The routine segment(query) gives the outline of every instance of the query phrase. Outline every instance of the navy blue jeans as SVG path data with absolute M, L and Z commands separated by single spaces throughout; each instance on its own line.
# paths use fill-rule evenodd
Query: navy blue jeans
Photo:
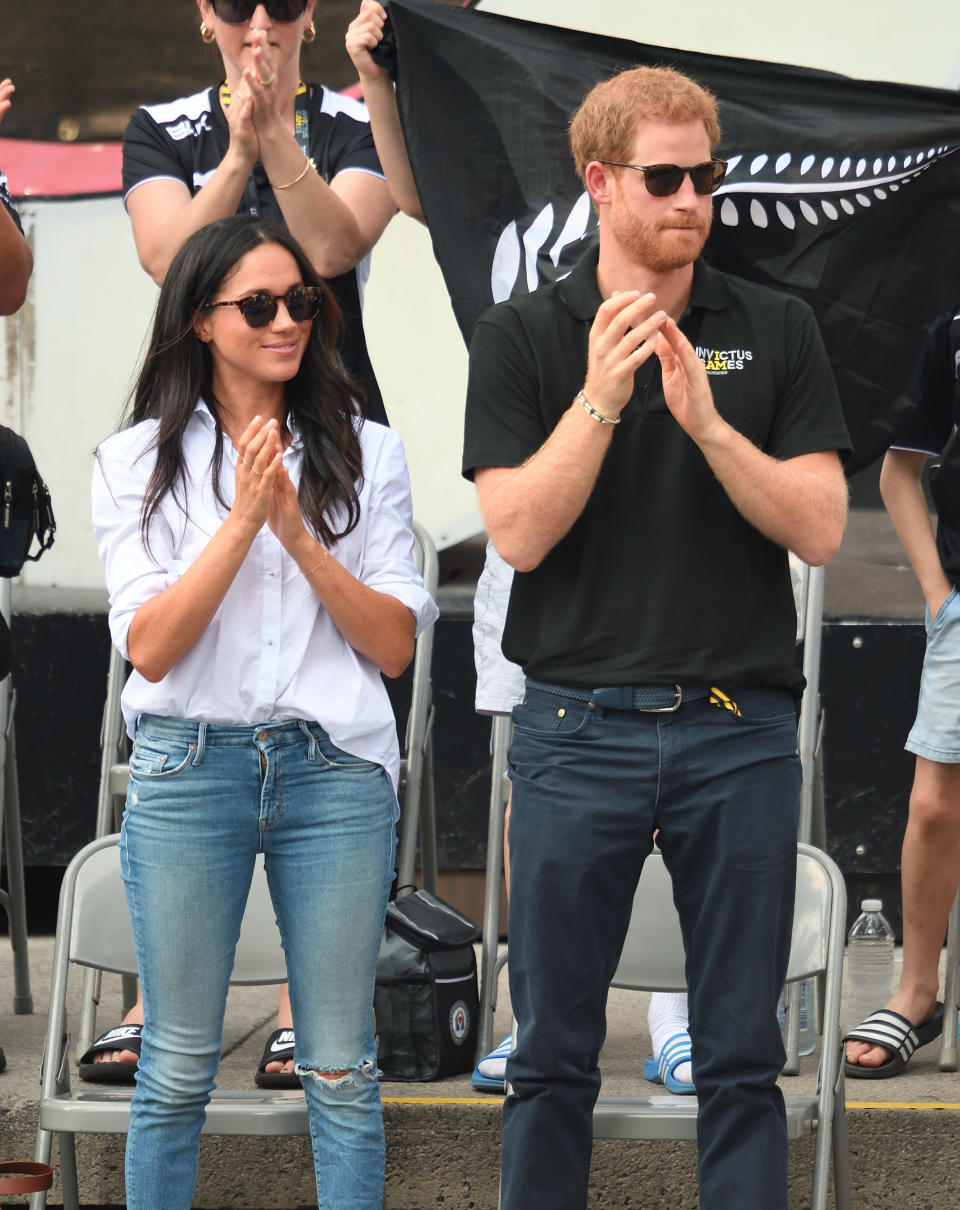
M 622 948 L 638 877 L 657 829 L 684 935 L 695 1080 L 698 1099 L 700 1210 L 786 1210 L 786 1134 L 783 1101 L 776 1082 L 785 1058 L 775 1008 L 787 968 L 794 897 L 800 773 L 793 702 L 783 690 L 736 687 L 741 716 L 700 699 L 667 714 L 604 708 L 528 688 L 524 702 L 514 710 L 515 732 L 510 754 L 513 800 L 511 813 L 510 990 L 518 1025 L 516 1048 L 506 1070 L 511 1090 L 504 1107 L 501 1210 L 584 1210 L 592 1143 L 592 1112 L 600 1087 L 598 1057 L 604 1039 L 607 990 Z

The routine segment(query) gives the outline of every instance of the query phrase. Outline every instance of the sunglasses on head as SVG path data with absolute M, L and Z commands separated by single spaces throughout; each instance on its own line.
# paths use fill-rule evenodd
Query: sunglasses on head
M 677 193 L 681 187 L 685 176 L 689 175 L 695 192 L 700 195 L 713 194 L 723 183 L 728 164 L 725 160 L 714 159 L 697 165 L 686 167 L 669 164 L 641 165 L 608 160 L 599 160 L 605 164 L 631 169 L 642 173 L 647 192 L 656 197 L 666 197 Z
M 292 288 L 284 295 L 277 296 L 264 292 L 259 292 L 238 300 L 205 303 L 200 310 L 207 311 L 219 307 L 236 306 L 247 325 L 255 329 L 263 328 L 274 320 L 278 311 L 278 303 L 282 301 L 291 319 L 297 323 L 314 319 L 319 311 L 323 294 L 323 287 L 297 286 Z
M 210 0 L 211 5 L 219 18 L 229 24 L 241 24 L 250 20 L 259 3 L 263 3 L 270 19 L 282 23 L 293 22 L 302 16 L 306 7 L 307 0 Z

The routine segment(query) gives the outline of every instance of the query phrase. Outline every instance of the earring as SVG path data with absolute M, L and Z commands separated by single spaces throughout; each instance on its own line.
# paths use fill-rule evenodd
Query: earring
M 304 32 L 302 36 L 302 41 L 307 44 L 312 43 L 316 37 L 316 31 L 314 21 L 313 23 L 312 19 L 308 27 Z
M 200 34 L 202 41 L 206 44 L 210 44 L 214 42 L 215 38 L 213 31 L 208 28 L 204 22 L 201 22 L 200 29 Z

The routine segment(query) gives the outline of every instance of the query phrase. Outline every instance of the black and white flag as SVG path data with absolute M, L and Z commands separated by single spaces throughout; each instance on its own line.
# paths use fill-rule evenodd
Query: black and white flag
M 938 89 L 862 81 L 810 69 L 667 49 L 414 0 L 390 0 L 398 99 L 407 145 L 436 253 L 465 340 L 477 318 L 491 303 L 534 288 L 567 272 L 596 228 L 589 199 L 573 168 L 566 135 L 568 119 L 592 84 L 627 66 L 662 64 L 675 67 L 711 89 L 718 96 L 723 136 L 718 153 L 731 162 L 725 183 L 716 196 L 713 230 L 704 256 L 719 268 L 790 291 L 812 304 L 834 367 L 856 453 L 847 470 L 861 469 L 881 453 L 910 401 L 905 397 L 927 324 L 960 302 L 960 94 Z

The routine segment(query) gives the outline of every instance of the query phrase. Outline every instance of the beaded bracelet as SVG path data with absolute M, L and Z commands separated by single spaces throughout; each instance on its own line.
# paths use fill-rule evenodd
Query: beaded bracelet
M 582 390 L 580 390 L 577 397 L 582 406 L 589 416 L 602 424 L 619 424 L 621 420 L 620 416 L 613 418 L 608 417 L 599 412 L 590 404 Z

